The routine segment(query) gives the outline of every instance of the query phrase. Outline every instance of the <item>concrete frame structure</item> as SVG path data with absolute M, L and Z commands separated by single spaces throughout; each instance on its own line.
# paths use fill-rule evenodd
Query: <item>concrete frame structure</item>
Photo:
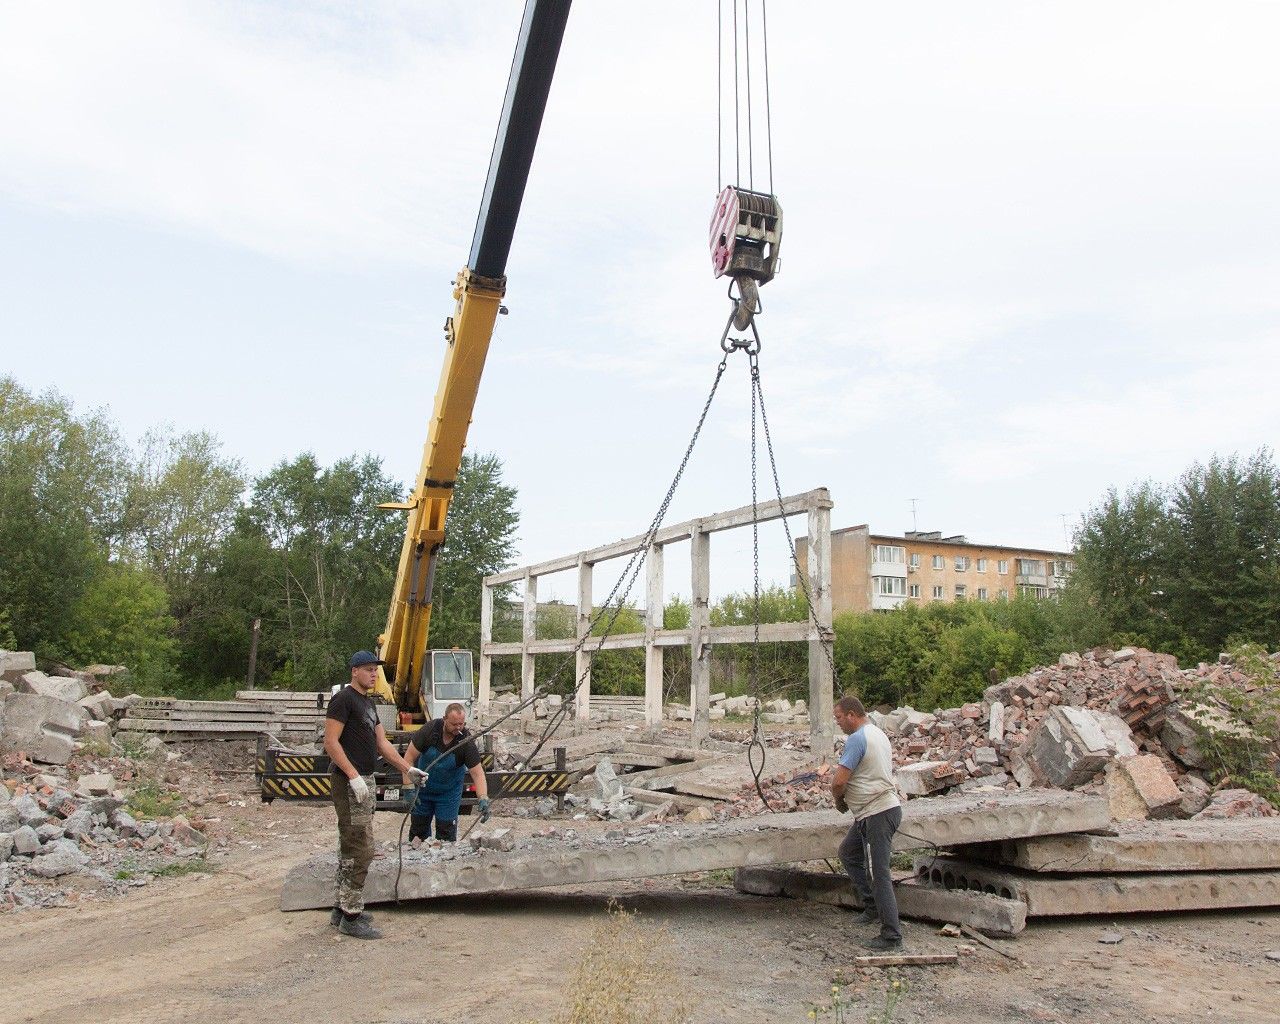
M 712 533 L 752 525 L 753 511 L 750 505 L 659 529 L 646 557 L 645 631 L 587 641 L 576 654 L 575 678 L 583 682 L 577 696 L 577 718 L 590 719 L 591 657 L 596 650 L 645 649 L 645 718 L 654 727 L 662 722 L 663 651 L 668 647 L 689 645 L 691 652 L 692 741 L 700 745 L 710 733 L 711 645 L 751 642 L 754 627 L 710 625 L 710 554 Z M 593 615 L 593 569 L 597 563 L 634 554 L 645 546 L 645 534 L 529 566 L 512 569 L 483 578 L 478 703 L 481 713 L 489 710 L 492 658 L 502 656 L 521 656 L 521 699 L 534 694 L 536 655 L 573 652 L 588 633 Z M 808 590 L 817 626 L 812 621 L 762 624 L 759 638 L 765 642 L 807 642 L 809 646 L 809 715 L 813 749 L 830 749 L 834 684 L 830 646 L 833 642 L 831 593 L 830 512 L 833 504 L 826 488 L 757 504 L 755 516 L 761 523 L 804 513 L 811 544 L 806 547 Z M 579 577 L 576 639 L 537 639 L 536 632 L 538 578 L 576 568 Z M 664 546 L 690 540 L 691 570 L 690 624 L 687 629 L 664 629 Z M 492 639 L 494 587 L 524 581 L 522 638 L 519 642 L 499 643 Z

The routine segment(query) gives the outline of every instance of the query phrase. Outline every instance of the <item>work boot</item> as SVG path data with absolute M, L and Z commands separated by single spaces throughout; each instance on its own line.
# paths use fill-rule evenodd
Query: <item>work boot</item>
M 862 946 L 868 949 L 881 952 L 901 951 L 903 945 L 901 939 L 893 940 L 877 935 L 862 942 Z
M 855 919 L 855 923 L 863 924 L 880 923 L 879 915 L 877 910 L 872 904 L 863 908 Z
M 340 923 L 343 917 L 343 913 L 338 907 L 334 907 L 331 912 L 330 917 L 330 922 L 331 926 L 337 927 Z M 371 922 L 371 916 L 367 911 L 363 911 L 358 915 L 359 919 L 367 922 Z
M 339 933 L 355 938 L 364 939 L 378 939 L 382 937 L 382 933 L 372 925 L 371 917 L 363 916 L 352 919 L 344 915 L 339 923 L 338 928 Z

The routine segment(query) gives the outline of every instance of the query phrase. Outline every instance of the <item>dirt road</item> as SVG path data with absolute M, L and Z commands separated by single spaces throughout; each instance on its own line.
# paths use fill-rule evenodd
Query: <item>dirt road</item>
M 244 808 L 229 808 L 220 826 L 232 841 L 216 872 L 156 881 L 123 897 L 53 910 L 13 912 L 0 917 L 0 1021 L 244 1021 L 495 1022 L 552 1020 L 570 999 L 569 985 L 593 926 L 606 918 L 611 896 L 634 910 L 647 947 L 676 965 L 663 987 L 699 1022 L 809 1021 L 808 1004 L 829 999 L 833 980 L 858 986 L 848 1020 L 861 1022 L 883 996 L 884 979 L 848 969 L 862 932 L 846 913 L 829 907 L 739 895 L 722 873 L 495 898 L 440 901 L 375 911 L 386 939 L 367 943 L 338 937 L 323 912 L 281 914 L 276 905 L 287 868 L 333 842 L 330 810 L 247 802 Z M 1280 912 L 1250 912 L 1076 920 L 1031 926 L 1016 942 L 1001 944 L 1023 960 L 1017 965 L 981 947 L 955 967 L 904 969 L 899 976 L 907 989 L 894 1020 L 980 1022 L 1208 1021 L 1275 1022 L 1280 1001 L 1280 963 L 1267 961 L 1265 951 L 1280 949 Z M 941 938 L 932 926 L 907 922 L 907 940 L 913 952 L 954 951 L 957 941 Z M 381 814 L 378 837 L 392 840 L 400 819 Z M 1123 942 L 1102 946 L 1097 938 L 1109 926 L 1123 933 Z M 498 823 L 528 830 L 528 821 L 512 819 Z

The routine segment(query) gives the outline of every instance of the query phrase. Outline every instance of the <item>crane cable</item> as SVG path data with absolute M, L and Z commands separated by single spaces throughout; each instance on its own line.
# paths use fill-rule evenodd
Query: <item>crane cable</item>
M 744 157 L 747 171 L 747 187 L 754 192 L 755 95 L 751 39 L 752 0 L 731 0 L 732 9 L 729 25 L 733 35 L 732 58 L 733 94 L 733 159 L 734 183 L 741 186 Z M 725 183 L 723 171 L 723 145 L 725 130 L 725 0 L 719 0 L 717 7 L 717 193 Z M 759 14 L 761 45 L 760 65 L 764 80 L 764 145 L 767 161 L 768 193 L 773 194 L 773 165 L 767 0 L 759 0 Z

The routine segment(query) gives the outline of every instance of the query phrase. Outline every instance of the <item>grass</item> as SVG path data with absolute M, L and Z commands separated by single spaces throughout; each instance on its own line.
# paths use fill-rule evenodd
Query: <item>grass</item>
M 821 1021 L 829 1020 L 837 1024 L 853 1024 L 862 992 L 857 985 L 847 984 L 843 978 L 837 977 L 832 983 L 830 994 L 824 1002 L 808 1004 L 808 1020 Z M 897 975 L 896 970 L 890 970 L 884 981 L 884 993 L 874 992 L 867 993 L 876 1005 L 862 1019 L 868 1024 L 892 1024 L 899 1005 L 906 994 L 906 985 Z
M 565 1006 L 554 1019 L 555 1024 L 678 1024 L 688 1019 L 688 1013 L 671 982 L 678 974 L 671 950 L 671 940 L 665 929 L 641 923 L 637 915 L 611 902 L 606 918 L 593 929 L 590 940 L 566 987 Z
M 152 780 L 143 780 L 137 784 L 127 798 L 126 808 L 135 819 L 151 819 L 171 817 L 182 808 L 182 797 L 166 790 L 157 782 Z

